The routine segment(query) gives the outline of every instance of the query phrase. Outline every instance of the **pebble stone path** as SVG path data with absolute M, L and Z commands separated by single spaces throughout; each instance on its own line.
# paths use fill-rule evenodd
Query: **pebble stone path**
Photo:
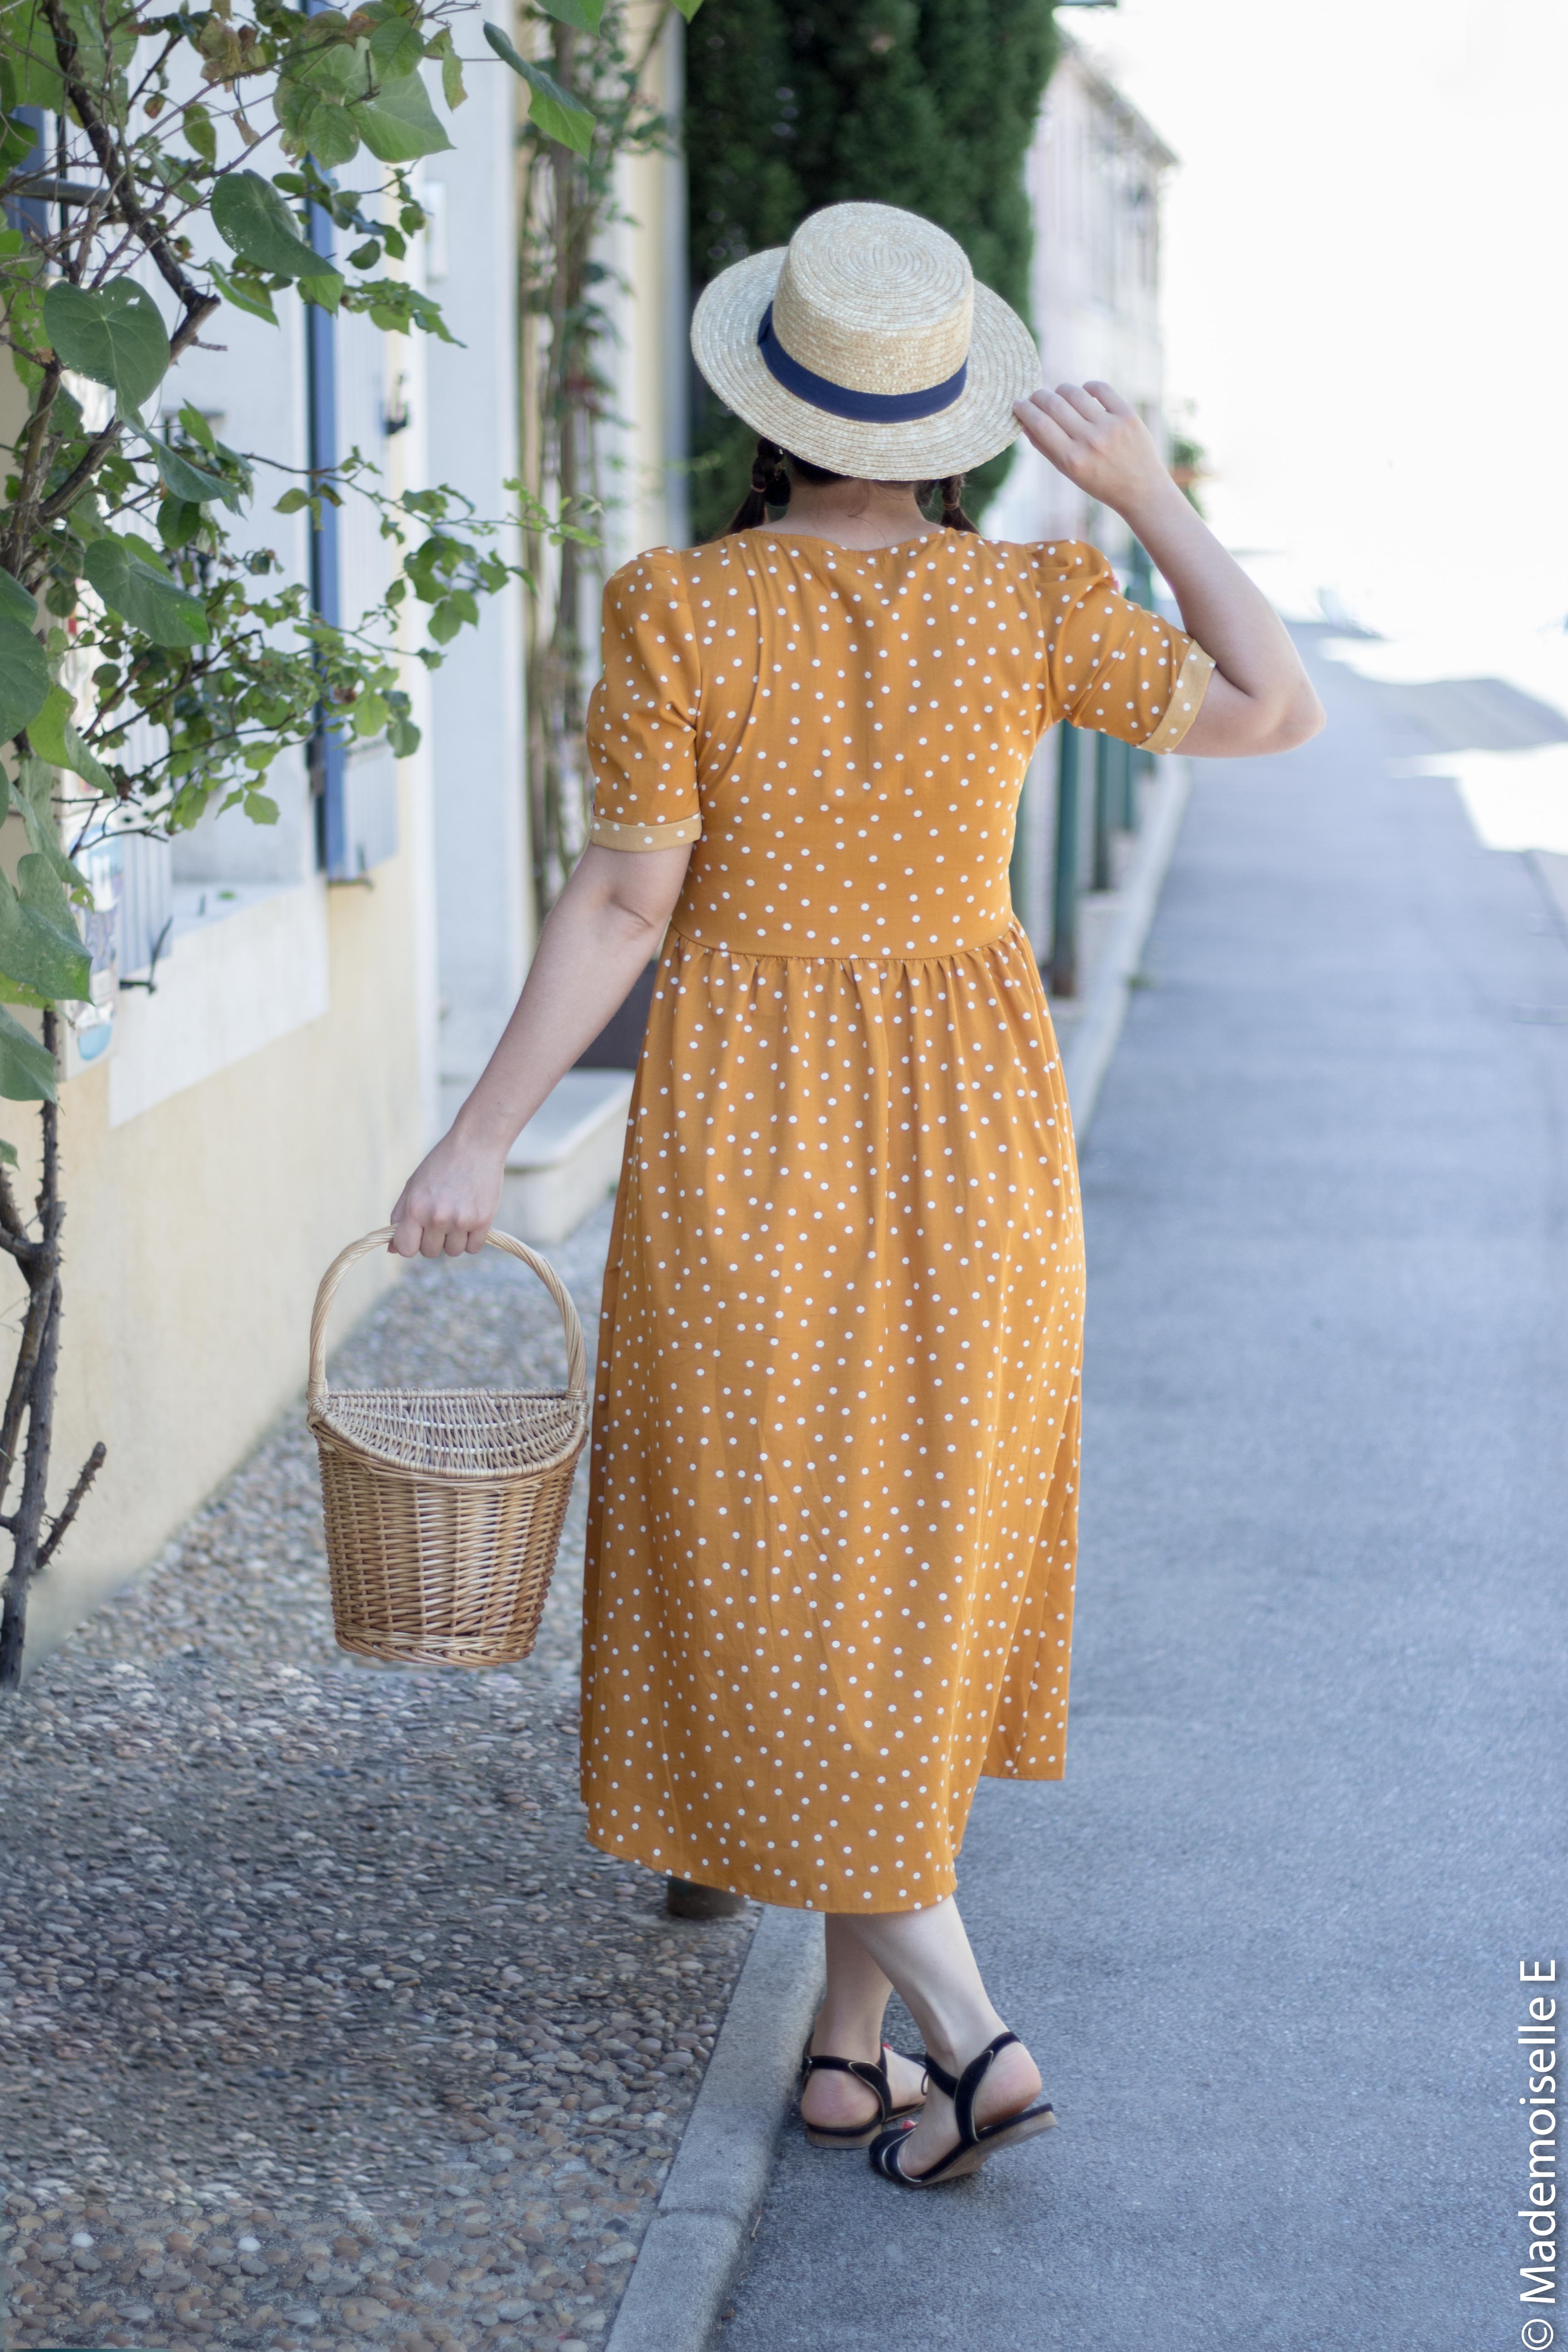
M 313 1448 L 295 1409 L 193 1520 L 136 1591 L 100 1612 L 0 1711 L 0 2171 L 9 2347 L 97 2346 L 313 2352 L 380 2345 L 394 2352 L 589 2352 L 607 2330 L 690 2105 L 757 1915 L 703 1924 L 666 1918 L 662 1881 L 586 1846 L 576 1790 L 576 1652 L 585 1471 L 581 1473 L 537 1652 L 516 1670 L 477 1676 L 378 1670 L 332 1646 Z M 351 1335 L 331 1370 L 342 1384 L 542 1384 L 562 1379 L 563 1352 L 551 1303 L 523 1271 L 490 1254 L 460 1268 L 415 1266 Z M 592 1339 L 608 1227 L 607 1206 L 554 1255 Z

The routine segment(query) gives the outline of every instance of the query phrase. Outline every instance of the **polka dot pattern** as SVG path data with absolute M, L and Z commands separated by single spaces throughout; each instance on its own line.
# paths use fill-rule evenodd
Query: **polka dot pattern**
M 979 1775 L 1058 1778 L 1063 1769 L 1076 1538 L 1083 1247 L 1068 1103 L 1037 966 L 1009 908 L 1005 875 L 1021 775 L 1042 728 L 1067 709 L 1141 741 L 1165 729 L 1182 689 L 1202 699 L 1189 640 L 1121 601 L 1092 549 L 1000 547 L 959 534 L 869 555 L 753 532 L 693 552 L 638 558 L 605 591 L 605 669 L 590 719 L 597 836 L 623 846 L 697 842 L 664 951 L 635 1089 L 606 1280 L 594 1418 L 584 1655 L 583 1782 L 593 1841 L 647 1865 L 784 1905 L 840 1910 L 914 1909 L 952 1892 L 955 1858 Z

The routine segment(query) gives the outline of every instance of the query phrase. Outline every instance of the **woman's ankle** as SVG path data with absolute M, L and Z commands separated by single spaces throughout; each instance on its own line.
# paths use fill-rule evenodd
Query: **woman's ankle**
M 926 2055 L 946 2073 L 957 2075 L 999 2034 L 1008 2030 L 993 2009 L 984 2013 L 977 2012 L 933 2022 L 925 2041 Z
M 832 2005 L 825 2000 L 814 2021 L 809 2048 L 813 2055 L 835 2055 L 872 2063 L 881 2055 L 883 2011 Z

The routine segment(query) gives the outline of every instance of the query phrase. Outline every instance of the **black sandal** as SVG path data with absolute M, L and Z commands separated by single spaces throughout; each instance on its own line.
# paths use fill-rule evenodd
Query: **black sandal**
M 802 2092 L 815 2071 L 837 2071 L 849 2074 L 876 2093 L 879 2102 L 879 2116 L 862 2126 L 818 2126 L 801 2118 L 809 2142 L 814 2146 L 838 2148 L 858 2148 L 868 2146 L 892 2124 L 907 2129 L 910 2120 L 918 2116 L 923 2101 L 923 2085 L 921 2099 L 901 2107 L 893 2107 L 885 2053 L 890 2045 L 882 2044 L 882 2053 L 875 2062 L 852 2061 L 835 2055 L 813 2055 L 808 2041 L 801 2063 L 800 2084 Z
M 1053 2127 L 1058 2120 L 1050 2104 L 1045 2101 L 978 2128 L 973 2117 L 976 2094 L 998 2052 L 1019 2038 L 1005 2031 L 992 2041 L 956 2079 L 926 2056 L 922 2060 L 931 2082 L 953 2102 L 960 2139 L 957 2147 L 921 2173 L 904 2172 L 897 2151 L 913 2125 L 905 2123 L 879 2134 L 870 2148 L 870 2164 L 886 2179 L 916 2189 L 975 2172 L 997 2147 L 1016 2144 Z

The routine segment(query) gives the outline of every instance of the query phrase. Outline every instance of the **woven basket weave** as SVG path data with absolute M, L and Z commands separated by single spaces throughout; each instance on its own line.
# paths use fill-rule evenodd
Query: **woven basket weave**
M 352 1265 L 391 1238 L 389 1226 L 355 1242 L 336 1258 L 321 1282 L 311 1319 L 307 1420 L 318 1444 L 336 1640 L 345 1649 L 388 1663 L 485 1667 L 516 1663 L 534 1646 L 573 1478 L 587 1431 L 586 1359 L 581 1326 L 572 1300 L 549 1263 L 510 1235 L 492 1231 L 489 1244 L 530 1266 L 544 1283 L 560 1312 L 567 1343 L 567 1387 L 555 1391 L 389 1391 L 329 1392 L 325 1377 L 326 1322 L 340 1281 Z

